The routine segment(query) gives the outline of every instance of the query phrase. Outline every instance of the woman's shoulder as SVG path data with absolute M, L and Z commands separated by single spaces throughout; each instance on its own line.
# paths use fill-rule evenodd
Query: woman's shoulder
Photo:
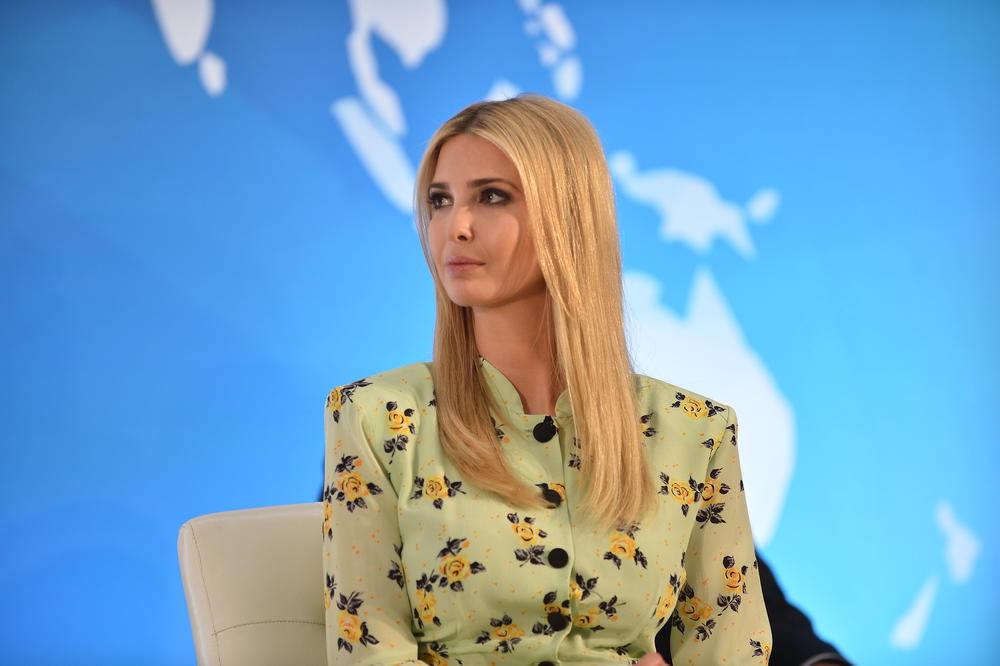
M 342 403 L 346 401 L 369 404 L 391 402 L 398 402 L 414 407 L 425 407 L 433 398 L 433 382 L 430 362 L 418 362 L 377 372 L 335 387 L 329 392 L 328 403 L 332 401 Z
M 681 413 L 696 418 L 721 416 L 729 420 L 732 407 L 706 395 L 664 380 L 635 372 L 633 376 L 637 386 L 639 399 L 643 409 L 649 410 L 654 407 L 671 412 Z

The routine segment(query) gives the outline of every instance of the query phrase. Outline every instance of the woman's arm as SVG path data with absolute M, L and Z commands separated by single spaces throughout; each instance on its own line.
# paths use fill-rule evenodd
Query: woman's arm
M 742 480 L 737 444 L 738 421 L 734 410 L 727 406 L 728 418 L 722 432 L 715 437 L 716 446 L 711 455 L 705 479 L 701 483 L 695 521 L 685 556 L 686 582 L 681 586 L 676 607 L 671 619 L 671 655 L 675 664 L 766 664 L 771 650 L 771 632 L 763 600 Z
M 402 545 L 397 517 L 397 495 L 371 444 L 377 440 L 379 429 L 365 418 L 365 393 L 374 386 L 353 387 L 353 396 L 343 398 L 343 392 L 335 388 L 325 408 L 325 475 L 323 493 L 323 550 L 327 664 L 367 664 L 425 664 L 417 660 L 418 644 L 411 631 L 411 608 L 401 566 Z

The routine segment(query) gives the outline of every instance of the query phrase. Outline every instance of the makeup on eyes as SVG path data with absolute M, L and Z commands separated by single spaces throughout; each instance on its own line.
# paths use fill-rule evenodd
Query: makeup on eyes
M 499 201 L 484 201 L 490 205 L 503 205 L 507 203 L 511 200 L 511 195 L 501 189 L 494 187 L 484 187 L 479 193 L 479 200 L 487 199 L 492 195 L 499 197 Z M 427 203 L 435 210 L 439 209 L 445 205 L 441 200 L 449 200 L 450 196 L 444 191 L 432 191 L 428 194 Z

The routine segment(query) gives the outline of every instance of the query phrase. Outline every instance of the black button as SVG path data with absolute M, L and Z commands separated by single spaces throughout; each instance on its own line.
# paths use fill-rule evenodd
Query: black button
M 550 488 L 546 488 L 542 493 L 543 498 L 557 506 L 561 505 L 562 498 L 558 491 L 554 489 Z
M 538 662 L 537 666 L 557 666 L 553 663 L 555 662 L 547 661 L 541 661 L 543 662 Z
M 564 549 L 556 547 L 548 552 L 548 561 L 550 565 L 556 568 L 563 568 L 568 562 L 568 554 Z
M 552 439 L 558 432 L 552 417 L 548 415 L 546 415 L 543 420 L 534 426 L 533 431 L 533 435 L 537 441 L 544 443 Z
M 569 621 L 566 616 L 559 612 L 548 613 L 547 619 L 549 624 L 554 630 L 559 631 L 563 630 L 568 625 Z

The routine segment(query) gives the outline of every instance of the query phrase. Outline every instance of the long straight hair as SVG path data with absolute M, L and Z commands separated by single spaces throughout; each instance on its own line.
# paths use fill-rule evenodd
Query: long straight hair
M 592 125 L 573 108 L 541 95 L 523 94 L 507 100 L 472 103 L 442 125 L 431 138 L 416 174 L 415 207 L 420 241 L 435 282 L 437 311 L 433 356 L 433 372 L 439 431 L 445 453 L 469 482 L 523 508 L 546 506 L 536 488 L 517 476 L 508 465 L 489 412 L 503 415 L 480 372 L 471 308 L 455 304 L 446 293 L 429 250 L 427 228 L 431 214 L 428 193 L 443 143 L 460 134 L 471 134 L 492 142 L 512 161 L 521 178 L 536 255 L 547 289 L 545 326 L 551 326 L 556 383 L 567 390 L 579 441 L 580 471 L 586 490 L 580 508 L 606 530 L 638 520 L 655 506 L 655 490 L 644 454 L 632 366 L 624 328 L 621 258 L 612 182 L 600 141 Z

